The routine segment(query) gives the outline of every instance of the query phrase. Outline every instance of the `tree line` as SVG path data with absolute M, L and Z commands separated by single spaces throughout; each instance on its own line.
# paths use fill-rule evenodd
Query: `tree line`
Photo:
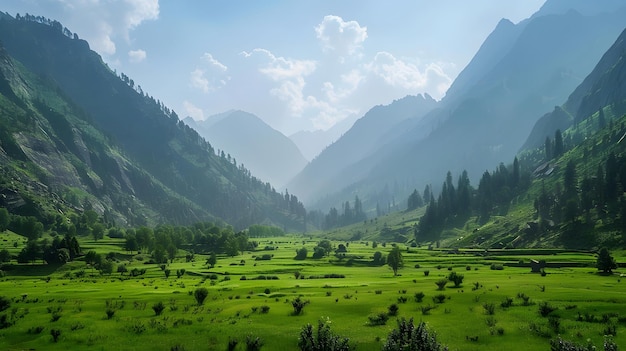
M 510 201 L 527 189 L 530 183 L 530 173 L 522 167 L 519 161 L 516 157 L 511 165 L 507 166 L 501 164 L 492 172 L 485 171 L 481 177 L 477 190 L 471 184 L 466 170 L 459 176 L 455 186 L 451 172 L 447 173 L 446 178 L 442 185 L 440 193 L 436 199 L 430 188 L 426 186 L 423 199 L 416 190 L 407 199 L 408 209 L 414 209 L 422 203 L 428 203 L 425 212 L 414 230 L 415 238 L 418 243 L 439 241 L 442 230 L 448 226 L 465 222 L 471 216 L 477 216 L 479 221 L 485 223 L 493 214 L 506 214 Z

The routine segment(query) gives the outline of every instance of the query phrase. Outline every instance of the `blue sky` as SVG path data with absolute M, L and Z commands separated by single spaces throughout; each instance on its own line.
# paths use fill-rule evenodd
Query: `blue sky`
M 537 11 L 545 0 L 459 0 L 345 1 L 327 0 L 313 1 L 273 0 L 263 1 L 221 0 L 215 1 L 193 0 L 178 1 L 138 0 L 3 0 L 0 9 L 12 15 L 28 13 L 58 20 L 89 43 L 111 67 L 128 75 L 148 93 L 175 110 L 181 117 L 189 116 L 200 119 L 232 109 L 241 109 L 256 114 L 273 127 L 288 135 L 299 130 L 327 129 L 343 119 L 362 115 L 374 105 L 385 104 L 409 94 L 428 93 L 436 99 L 442 98 L 447 88 L 469 61 L 502 17 L 517 23 Z

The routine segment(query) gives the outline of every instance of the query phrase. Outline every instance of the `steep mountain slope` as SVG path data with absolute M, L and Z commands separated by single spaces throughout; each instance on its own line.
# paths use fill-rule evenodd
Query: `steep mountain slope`
M 624 53 L 626 49 L 626 29 L 597 64 L 593 70 L 585 79 L 572 93 L 562 107 L 558 107 L 551 113 L 544 116 L 538 121 L 522 149 L 528 149 L 541 146 L 546 137 L 551 137 L 557 129 L 564 130 L 576 123 L 598 112 L 600 108 L 609 107 L 611 114 L 617 116 L 626 113 L 626 67 Z
M 174 112 L 143 92 L 126 76 L 117 77 L 89 47 L 87 43 L 68 31 L 58 22 L 32 16 L 15 19 L 3 14 L 0 18 L 0 38 L 8 53 L 32 73 L 15 73 L 8 83 L 2 84 L 2 94 L 24 113 L 8 114 L 10 129 L 3 129 L 3 147 L 13 170 L 56 193 L 71 192 L 73 186 L 88 202 L 98 202 L 97 210 L 118 212 L 118 217 L 133 223 L 138 221 L 129 213 L 135 207 L 144 207 L 143 223 L 165 222 L 183 223 L 220 218 L 239 228 L 264 221 L 299 227 L 298 219 L 282 208 L 290 208 L 283 196 L 252 176 L 248 170 L 234 164 L 223 155 L 216 155 L 210 144 L 179 120 Z M 35 169 L 27 173 L 17 160 L 27 161 Z M 69 176 L 49 177 L 58 173 L 58 168 L 66 171 Z M 36 77 L 41 83 L 34 84 L 27 76 Z M 52 159 L 48 158 L 55 154 L 62 155 Z M 44 116 L 49 122 L 44 121 L 37 116 Z M 5 55 L 5 62 L 13 61 Z M 70 163 L 60 162 L 65 157 Z M 70 180 L 51 181 L 58 178 Z
M 192 122 L 187 119 L 183 120 L 197 130 L 199 134 L 209 140 L 214 147 L 228 153 L 247 168 L 257 177 L 264 181 L 268 181 L 276 187 L 282 187 L 306 165 L 307 161 L 294 143 L 280 132 L 272 128 L 255 115 L 242 111 L 230 111 L 230 112 L 210 117 L 203 121 Z
M 352 183 L 354 179 L 353 175 L 349 177 L 343 177 L 345 169 L 369 156 L 381 146 L 390 142 L 388 134 L 394 127 L 409 119 L 418 119 L 430 111 L 436 106 L 437 102 L 428 95 L 406 96 L 386 106 L 376 106 L 369 111 L 361 118 L 338 140 L 329 146 L 319 155 L 307 165 L 303 171 L 299 174 L 288 184 L 288 188 L 292 189 L 304 199 L 309 200 L 314 199 L 320 189 L 339 189 Z M 362 169 L 361 172 L 367 172 L 367 169 Z
M 385 223 L 384 227 L 370 227 L 369 232 L 363 230 L 361 223 L 332 231 L 333 235 L 342 238 L 350 238 L 360 233 L 367 232 L 369 240 L 385 241 L 389 238 L 420 243 L 439 242 L 443 247 L 508 248 L 526 248 L 530 247 L 590 249 L 623 247 L 626 243 L 626 106 L 626 31 L 625 29 L 591 72 L 569 97 L 566 104 L 557 108 L 548 116 L 541 119 L 534 128 L 539 129 L 548 125 L 568 122 L 562 129 L 562 137 L 552 142 L 552 152 L 548 152 L 541 142 L 540 148 L 530 148 L 518 154 L 518 161 L 509 166 L 501 165 L 490 172 L 485 172 L 478 183 L 440 179 L 445 185 L 432 203 L 416 211 L 408 211 L 377 218 L 379 223 Z M 578 112 L 568 114 L 566 107 Z
M 426 184 L 438 185 L 442 175 L 451 170 L 457 174 L 465 168 L 474 178 L 503 161 L 511 160 L 524 142 L 539 117 L 563 102 L 589 72 L 626 25 L 626 3 L 617 10 L 608 5 L 609 12 L 603 11 L 603 3 L 598 3 L 591 14 L 577 12 L 568 8 L 568 2 L 556 1 L 549 14 L 536 16 L 519 24 L 519 33 L 503 21 L 496 29 L 507 33 L 492 33 L 489 43 L 484 45 L 460 78 L 462 83 L 418 124 L 391 138 L 391 142 L 379 148 L 373 155 L 353 164 L 340 176 L 327 181 L 328 186 L 309 191 L 321 195 L 335 193 L 334 198 L 350 199 L 358 191 L 365 204 L 369 201 L 370 208 L 375 193 L 392 184 L 406 184 L 410 187 L 422 188 Z M 503 44 L 504 53 L 495 48 L 498 43 Z

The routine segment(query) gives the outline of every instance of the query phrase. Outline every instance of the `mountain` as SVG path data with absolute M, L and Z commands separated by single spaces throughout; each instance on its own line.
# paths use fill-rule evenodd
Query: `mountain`
M 590 116 L 597 112 L 600 120 L 599 111 L 608 108 L 607 113 L 616 116 L 626 113 L 626 67 L 624 53 L 626 46 L 626 29 L 602 57 L 593 70 L 585 79 L 572 93 L 562 107 L 556 107 L 553 112 L 545 115 L 537 122 L 522 149 L 529 149 L 542 146 L 547 137 L 552 137 L 557 129 L 562 131 Z
M 349 167 L 369 156 L 381 146 L 389 142 L 388 133 L 396 126 L 409 119 L 418 119 L 435 107 L 437 103 L 430 95 L 420 95 L 418 96 L 408 96 L 385 106 L 381 105 L 373 107 L 361 118 L 357 120 L 349 130 L 314 159 L 288 184 L 288 188 L 293 190 L 305 200 L 312 199 L 316 196 L 319 189 L 327 189 L 331 187 L 337 189 L 352 183 L 353 177 L 343 177 Z
M 450 93 L 432 110 L 415 123 L 386 138 L 389 142 L 378 145 L 377 150 L 367 157 L 353 163 L 340 174 L 315 187 L 309 186 L 303 193 L 299 187 L 289 187 L 295 192 L 302 195 L 307 202 L 316 201 L 306 194 L 316 194 L 316 200 L 327 196 L 344 201 L 359 193 L 364 205 L 371 208 L 381 199 L 379 194 L 389 192 L 396 198 L 402 198 L 414 188 L 421 188 L 428 184 L 439 185 L 439 180 L 449 170 L 456 174 L 466 169 L 475 182 L 480 174 L 500 163 L 510 161 L 525 141 L 539 117 L 562 103 L 591 70 L 626 25 L 626 3 L 615 9 L 615 2 L 596 2 L 593 11 L 585 12 L 586 6 L 572 9 L 567 1 L 550 1 L 544 9 L 518 25 L 502 20 L 450 89 Z M 319 207 L 325 207 L 329 201 L 325 201 Z
M 57 22 L 42 17 L 30 16 L 13 18 L 3 13 L 0 17 L 0 40 L 3 46 L 1 92 L 2 187 L 0 191 L 13 213 L 34 214 L 41 218 L 93 209 L 102 216 L 120 224 L 190 223 L 200 221 L 225 221 L 237 228 L 244 228 L 253 223 L 272 223 L 289 228 L 301 228 L 303 208 L 294 196 L 287 199 L 240 165 L 236 165 L 223 154 L 218 155 L 210 144 L 182 122 L 174 112 L 146 93 L 127 76 L 113 72 L 87 44 Z
M 458 183 L 453 180 L 454 175 L 439 178 L 442 188 L 429 204 L 417 209 L 397 212 L 376 218 L 383 226 L 374 226 L 370 223 L 359 222 L 333 231 L 335 238 L 347 239 L 359 236 L 360 240 L 413 242 L 417 244 L 439 244 L 443 247 L 494 249 L 537 248 L 559 248 L 591 250 L 623 247 L 626 243 L 626 141 L 626 30 L 624 30 L 591 71 L 569 96 L 567 102 L 539 120 L 534 129 L 538 131 L 551 125 L 562 127 L 560 137 L 555 136 L 555 129 L 550 129 L 547 136 L 554 137 L 549 147 L 544 147 L 545 136 L 529 138 L 541 142 L 522 151 L 512 164 L 501 164 L 482 174 L 480 181 L 472 185 L 464 173 L 460 175 Z
M 257 177 L 272 184 L 277 187 L 282 187 L 306 165 L 307 161 L 293 141 L 288 138 L 278 131 L 272 128 L 255 115 L 242 111 L 229 111 L 229 112 L 213 116 L 201 121 L 194 121 L 188 118 L 183 121 L 197 130 L 199 134 L 211 142 L 214 147 L 220 149 L 229 154 L 251 171 Z
M 289 136 L 289 137 L 298 147 L 308 161 L 310 161 L 320 154 L 325 148 L 340 138 L 342 134 L 349 130 L 356 120 L 356 115 L 352 115 L 335 124 L 334 126 L 327 130 L 303 131 L 299 131 Z

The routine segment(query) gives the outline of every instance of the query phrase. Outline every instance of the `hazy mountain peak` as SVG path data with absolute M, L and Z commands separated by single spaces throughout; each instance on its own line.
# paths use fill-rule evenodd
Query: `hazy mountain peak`
M 605 0 L 599 1 L 577 0 L 547 0 L 541 8 L 531 18 L 531 19 L 542 16 L 549 15 L 558 15 L 567 13 L 571 11 L 575 11 L 585 16 L 591 16 L 606 13 L 613 12 L 620 8 L 626 6 L 623 0 Z
M 267 181 L 277 187 L 282 186 L 306 165 L 306 160 L 294 142 L 267 124 L 259 117 L 251 113 L 241 110 L 231 110 L 226 112 L 211 116 L 203 121 L 193 121 L 190 125 L 203 136 L 215 147 L 234 157 L 239 164 L 243 164 L 262 180 Z

